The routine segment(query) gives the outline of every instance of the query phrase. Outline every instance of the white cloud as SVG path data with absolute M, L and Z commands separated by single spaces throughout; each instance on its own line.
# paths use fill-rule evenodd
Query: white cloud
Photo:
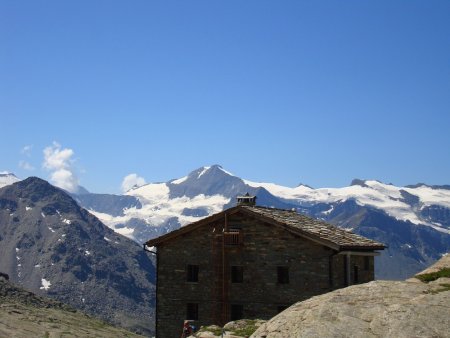
M 32 171 L 35 169 L 29 162 L 21 160 L 19 163 L 19 167 L 25 170 Z
M 147 184 L 146 183 L 145 179 L 141 177 L 134 173 L 133 173 L 124 177 L 121 187 L 123 192 L 126 192 L 132 188 L 136 186 L 141 186 L 145 184 Z
M 53 142 L 53 144 L 44 149 L 44 158 L 43 167 L 51 171 L 50 180 L 53 184 L 70 192 L 76 192 L 79 184 L 78 178 L 74 172 L 73 165 L 74 160 L 72 158 L 75 152 L 71 149 L 67 148 L 62 149 L 60 144 Z
M 28 157 L 32 156 L 31 155 L 31 153 L 33 146 L 34 145 L 27 145 L 25 146 L 21 149 L 21 153 L 27 156 Z

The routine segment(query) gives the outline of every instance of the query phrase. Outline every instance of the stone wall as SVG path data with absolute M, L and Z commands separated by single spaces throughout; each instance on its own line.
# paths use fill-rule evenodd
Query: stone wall
M 228 229 L 239 229 L 242 233 L 243 244 L 236 246 L 223 246 L 223 230 L 225 226 L 225 218 L 197 229 L 158 246 L 157 324 L 157 334 L 159 338 L 168 338 L 180 336 L 183 322 L 186 318 L 187 303 L 198 303 L 198 318 L 196 325 L 224 324 L 231 319 L 231 305 L 242 306 L 242 318 L 252 318 L 269 319 L 286 307 L 315 295 L 321 294 L 346 285 L 345 258 L 329 248 L 293 234 L 280 227 L 258 221 L 241 214 L 235 214 L 227 217 Z M 243 266 L 243 283 L 231 283 L 231 266 Z M 186 282 L 188 264 L 199 265 L 198 282 Z M 370 271 L 357 270 L 361 281 L 373 280 L 373 258 L 369 257 Z M 289 272 L 289 283 L 285 284 L 278 283 L 277 267 L 286 267 Z M 365 258 L 351 256 L 351 265 L 364 266 Z

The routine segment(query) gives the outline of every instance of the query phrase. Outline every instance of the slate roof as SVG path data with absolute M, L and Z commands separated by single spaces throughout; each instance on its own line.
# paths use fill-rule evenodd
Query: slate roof
M 337 245 L 342 249 L 349 249 L 364 248 L 377 250 L 386 248 L 384 244 L 377 242 L 325 222 L 300 214 L 295 211 L 254 206 L 240 206 L 244 209 L 268 219 L 271 219 L 281 224 L 292 228 L 308 235 L 328 241 Z
M 343 229 L 337 227 L 331 224 L 300 214 L 295 211 L 280 209 L 255 206 L 239 205 L 185 226 L 179 229 L 157 238 L 149 240 L 145 245 L 150 246 L 155 246 L 184 234 L 223 217 L 225 213 L 230 215 L 241 211 L 263 221 L 280 226 L 294 233 L 333 248 L 340 251 L 345 250 L 381 250 L 386 247 L 384 244 L 377 242 Z

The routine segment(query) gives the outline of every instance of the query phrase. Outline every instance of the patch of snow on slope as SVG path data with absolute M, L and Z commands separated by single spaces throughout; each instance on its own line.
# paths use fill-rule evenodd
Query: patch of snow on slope
M 198 178 L 198 179 L 210 169 L 209 165 L 208 167 L 203 167 L 203 168 L 202 172 L 200 172 L 197 178 Z
M 125 223 L 134 217 L 126 216 L 119 216 L 115 217 L 111 215 L 104 213 L 99 212 L 92 210 L 88 210 L 91 214 L 95 216 L 99 219 L 107 226 L 111 229 L 118 233 L 127 237 L 130 239 L 135 240 L 133 235 L 134 229 L 126 227 L 121 227 L 123 226 L 117 227 L 117 226 Z M 126 209 L 129 210 L 131 209 Z
M 328 215 L 329 214 L 334 210 L 334 206 L 333 205 L 330 207 L 331 208 L 327 210 L 322 212 L 322 214 Z
M 272 183 L 265 183 L 255 182 L 247 180 L 243 180 L 245 184 L 255 188 L 262 187 L 269 191 L 273 195 L 286 199 L 290 199 L 309 198 L 314 191 L 315 190 L 305 186 L 300 186 L 293 188 L 283 186 Z
M 125 194 L 127 195 L 134 196 L 139 198 L 141 202 L 148 203 L 156 203 L 161 200 L 168 200 L 170 191 L 166 183 L 158 183 L 154 184 L 149 184 L 130 191 Z
M 0 188 L 10 185 L 19 181 L 21 180 L 14 175 L 14 174 L 4 171 L 5 172 L 0 172 Z
M 49 289 L 51 285 L 50 281 L 48 281 L 44 278 L 42 278 L 41 281 L 42 287 L 41 285 L 40 289 L 48 290 Z
M 184 177 L 171 181 L 172 184 L 180 184 L 184 182 L 188 179 L 188 176 L 184 176 Z
M 424 186 L 417 188 L 402 188 L 372 180 L 365 181 L 366 187 L 358 185 L 340 188 L 324 188 L 314 189 L 304 186 L 293 188 L 281 186 L 273 183 L 260 183 L 244 180 L 245 183 L 253 187 L 263 187 L 272 194 L 283 199 L 294 200 L 300 203 L 331 203 L 344 201 L 352 199 L 358 204 L 362 206 L 370 206 L 384 211 L 389 215 L 401 221 L 409 221 L 415 224 L 421 224 L 429 226 L 439 231 L 449 233 L 450 231 L 424 220 L 420 219 L 411 206 L 402 201 L 402 196 L 400 190 L 404 190 L 414 195 L 418 196 L 421 202 L 427 204 L 435 204 L 450 207 L 450 191 L 444 190 L 437 190 Z
M 192 198 L 184 196 L 170 199 L 170 190 L 166 183 L 158 183 L 147 185 L 127 192 L 127 194 L 138 198 L 142 206 L 140 209 L 133 207 L 124 210 L 124 215 L 120 216 L 114 216 L 92 210 L 88 210 L 114 231 L 132 239 L 134 230 L 130 228 L 122 226 L 134 218 L 139 219 L 151 226 L 160 226 L 172 218 L 177 218 L 181 225 L 185 225 L 196 221 L 204 217 L 186 216 L 182 215 L 185 208 L 193 209 L 200 208 L 207 210 L 208 215 L 222 211 L 225 204 L 229 203 L 230 199 L 220 195 L 208 196 L 201 194 Z
M 219 165 L 219 169 L 225 173 L 231 176 L 235 176 L 235 175 L 228 171 L 224 169 L 220 166 Z
M 416 188 L 401 188 L 404 190 L 419 197 L 420 201 L 425 205 L 439 205 L 450 209 L 450 190 L 440 189 L 433 189 L 429 187 L 425 186 L 421 186 Z

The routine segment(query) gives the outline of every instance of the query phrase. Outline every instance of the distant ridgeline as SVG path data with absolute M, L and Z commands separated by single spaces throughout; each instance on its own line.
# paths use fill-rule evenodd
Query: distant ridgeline
M 325 188 L 315 189 L 303 184 L 293 189 L 269 183 L 258 183 L 242 179 L 231 174 L 218 165 L 208 167 L 202 167 L 181 178 L 162 183 L 149 184 L 132 189 L 123 196 L 108 195 L 111 200 L 106 199 L 105 195 L 91 194 L 87 197 L 76 196 L 80 204 L 89 210 L 111 228 L 141 243 L 218 212 L 233 206 L 237 195 L 247 192 L 258 197 L 258 205 L 263 206 L 297 210 L 299 212 L 331 223 L 387 245 L 388 247 L 376 260 L 375 270 L 376 278 L 389 279 L 404 279 L 424 269 L 450 250 L 450 191 L 447 186 L 429 186 L 422 184 L 404 187 L 400 187 L 371 180 L 354 180 L 351 186 L 340 188 Z

